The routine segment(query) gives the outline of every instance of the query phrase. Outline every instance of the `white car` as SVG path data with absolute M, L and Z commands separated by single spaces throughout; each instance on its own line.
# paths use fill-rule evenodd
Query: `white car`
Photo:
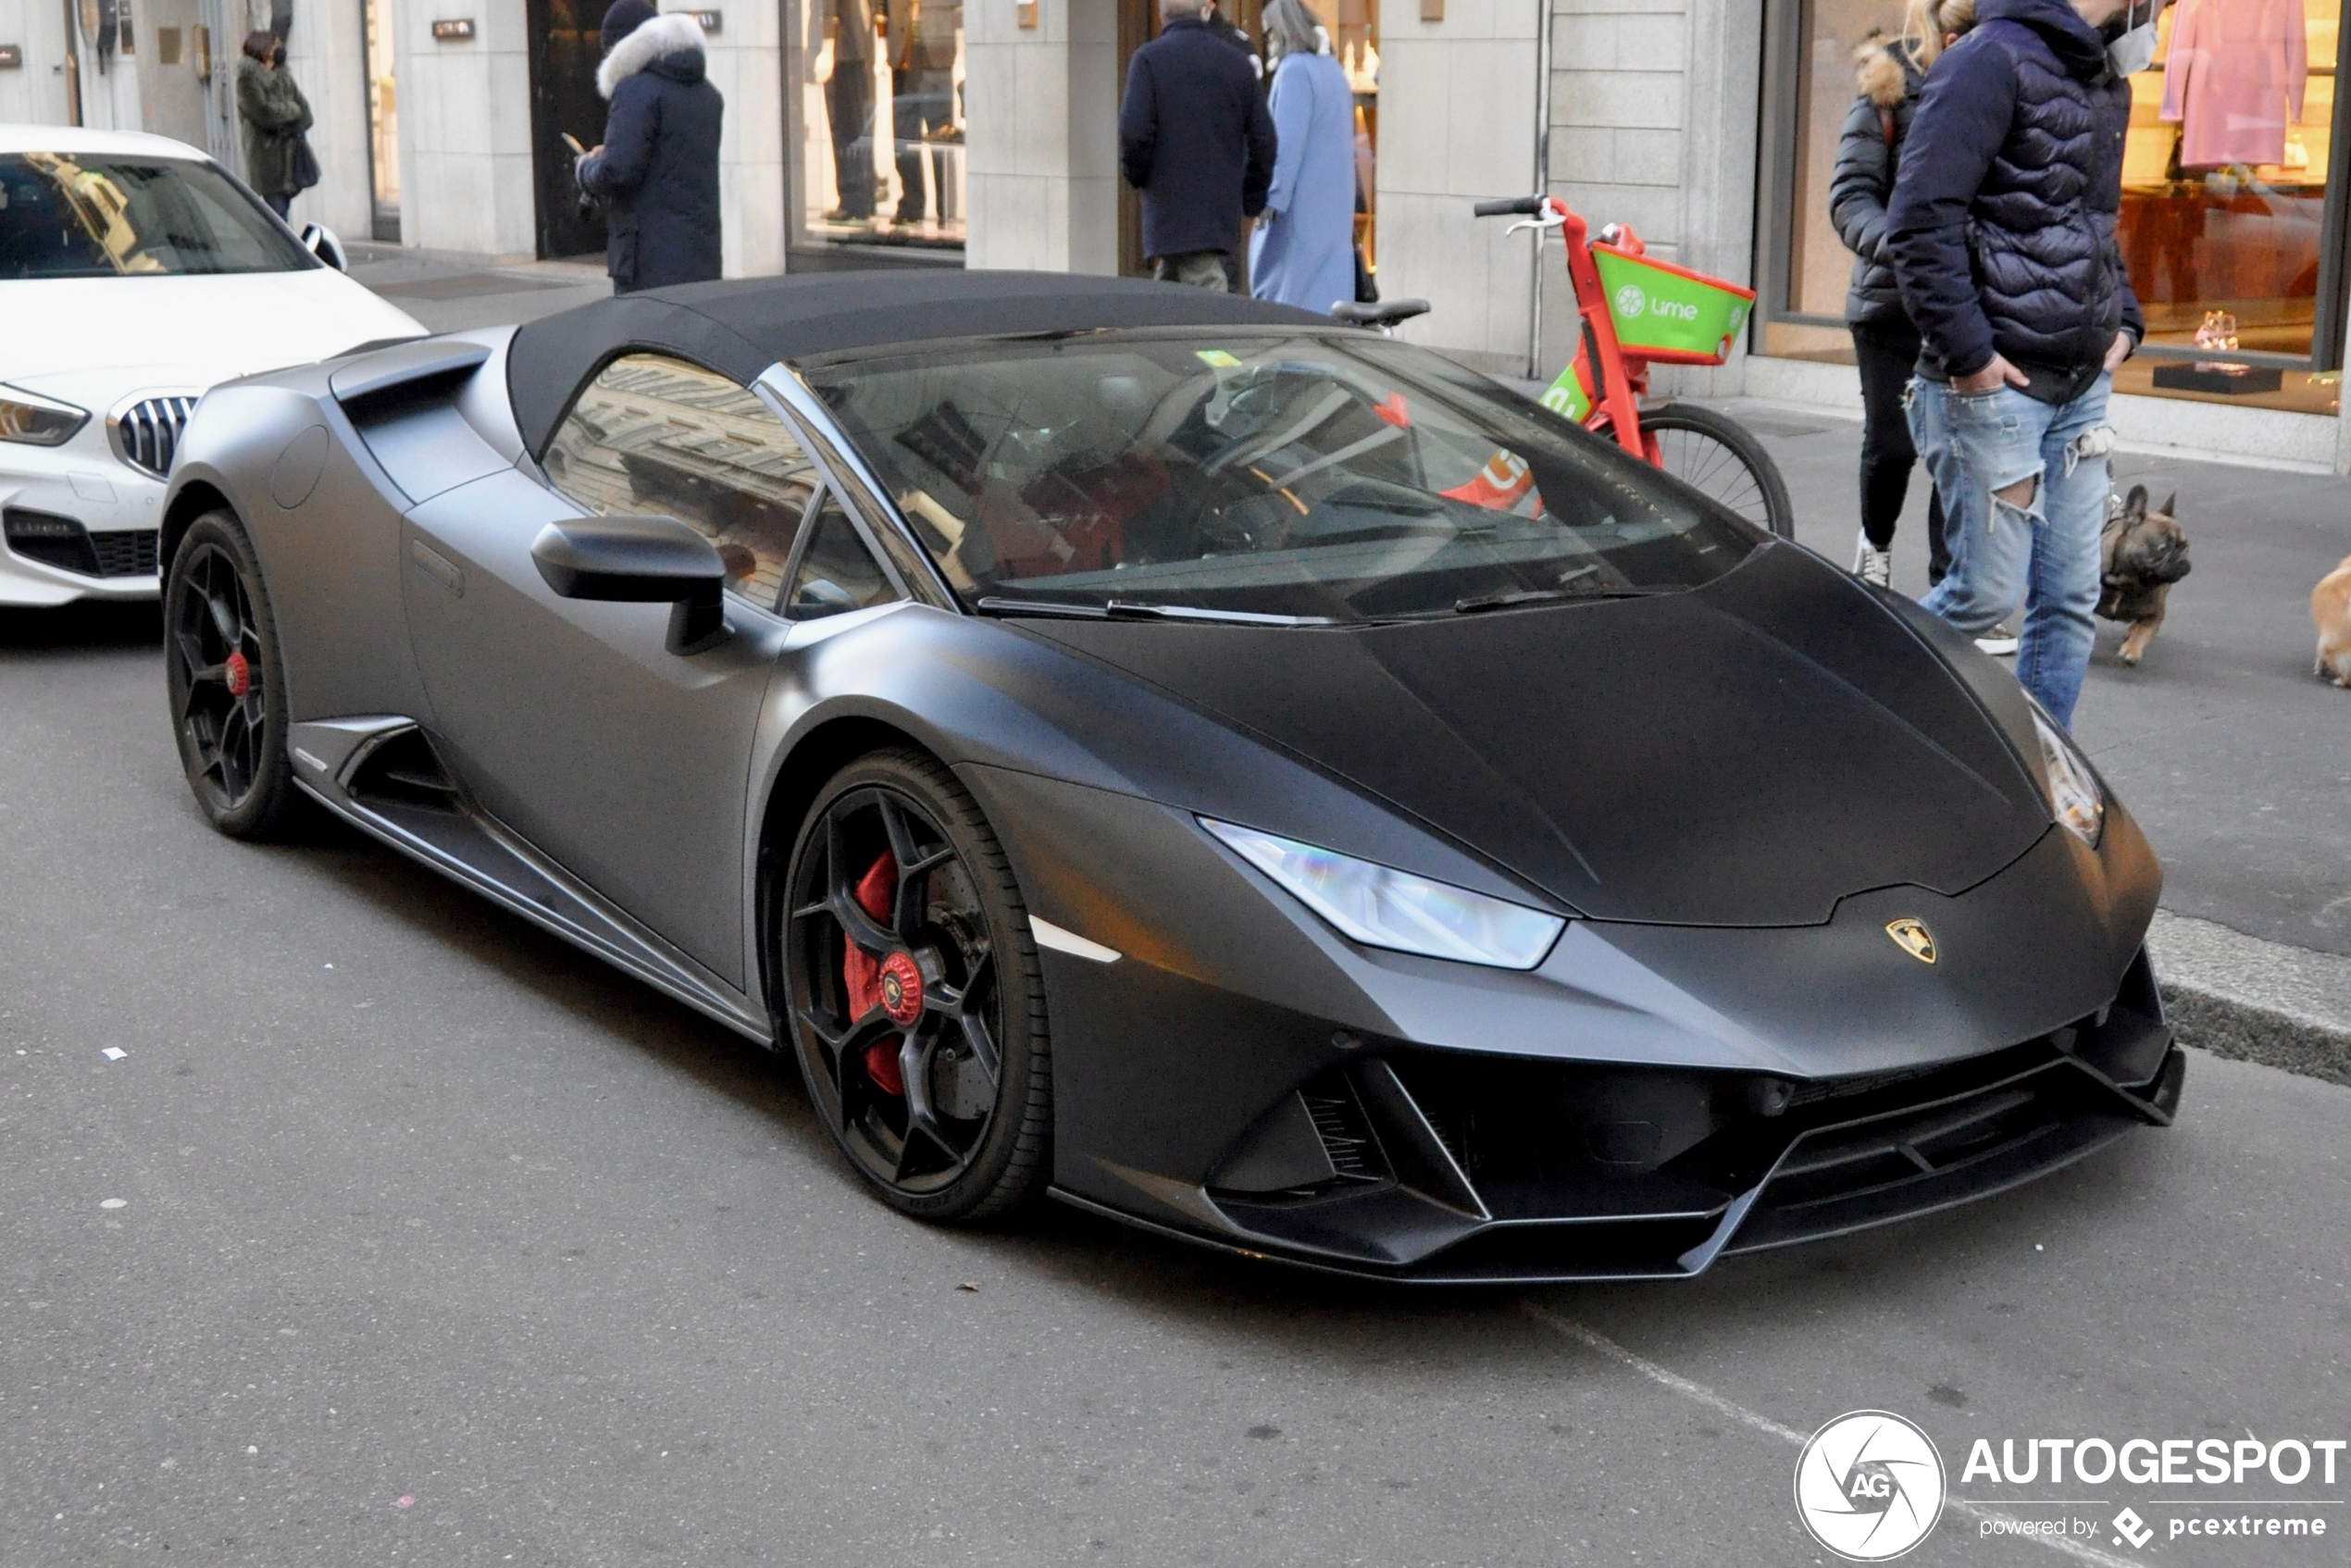
M 55 605 L 80 598 L 153 599 L 158 592 L 157 533 L 166 482 L 180 432 L 205 390 L 237 377 L 334 356 L 370 342 L 423 335 L 422 326 L 320 258 L 342 255 L 331 235 L 316 230 L 307 247 L 242 184 L 197 149 L 159 136 L 0 124 L 0 605 Z

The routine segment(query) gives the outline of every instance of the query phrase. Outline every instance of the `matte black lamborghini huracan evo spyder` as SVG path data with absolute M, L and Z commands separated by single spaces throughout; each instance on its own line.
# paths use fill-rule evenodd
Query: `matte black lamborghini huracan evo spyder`
M 195 797 L 224 833 L 266 835 L 303 797 L 777 1051 L 790 1050 L 852 1168 L 899 1211 L 940 1222 L 992 1216 L 1041 1193 L 1189 1238 L 1330 1269 L 1424 1281 L 1691 1276 L 1723 1255 L 1851 1230 L 2000 1191 L 2174 1114 L 2183 1076 L 2142 946 L 2161 877 L 2145 840 L 2071 741 L 1963 638 L 1448 360 L 1324 318 L 1195 290 L 1063 276 L 862 274 L 689 286 L 603 302 L 519 328 L 425 339 L 220 387 L 202 401 L 176 462 L 163 536 L 170 715 Z

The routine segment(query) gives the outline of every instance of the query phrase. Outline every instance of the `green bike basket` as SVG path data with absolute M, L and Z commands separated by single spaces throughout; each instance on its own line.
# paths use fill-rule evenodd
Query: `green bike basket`
M 1644 255 L 1597 243 L 1590 247 L 1609 305 L 1621 351 L 1631 356 L 1669 363 L 1721 364 L 1727 358 L 1734 342 L 1745 326 L 1756 294 L 1752 290 Z

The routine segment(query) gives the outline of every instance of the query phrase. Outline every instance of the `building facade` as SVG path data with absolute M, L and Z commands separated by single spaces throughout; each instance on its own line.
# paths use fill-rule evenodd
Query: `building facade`
M 1361 244 L 1384 294 L 1426 296 L 1434 309 L 1402 333 L 1499 373 L 1551 375 L 1573 347 L 1574 309 L 1558 254 L 1468 212 L 1473 199 L 1549 189 L 1593 220 L 1629 222 L 1658 255 L 1757 288 L 1755 323 L 1726 367 L 1659 372 L 1671 389 L 1845 408 L 1858 401 L 1840 311 L 1849 259 L 1826 222 L 1826 184 L 1838 129 L 1854 94 L 1852 51 L 1873 31 L 1899 28 L 1899 0 L 1311 0 L 1356 92 Z M 1117 178 L 1115 122 L 1126 58 L 1154 31 L 1155 0 L 721 0 L 700 15 L 728 111 L 722 154 L 728 274 L 855 267 L 965 266 L 1104 272 L 1139 270 L 1133 197 Z M 324 180 L 294 210 L 345 235 L 512 258 L 593 253 L 602 238 L 573 200 L 565 135 L 597 141 L 603 109 L 591 86 L 601 0 L 0 0 L 0 118 L 144 126 L 235 156 L 229 80 L 243 31 L 273 26 L 314 108 Z M 2351 131 L 2334 100 L 2345 0 L 2183 0 L 2166 13 L 2158 63 L 2134 81 L 2121 239 L 2152 328 L 2146 351 L 2122 374 L 2116 419 L 2126 440 L 2256 460 L 2351 469 L 2339 388 L 2346 329 L 2346 183 L 2332 179 Z M 1259 0 L 1225 0 L 1227 15 L 1254 31 Z

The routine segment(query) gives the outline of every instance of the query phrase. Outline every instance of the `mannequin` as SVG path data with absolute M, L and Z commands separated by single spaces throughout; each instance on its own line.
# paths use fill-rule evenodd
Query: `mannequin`
M 2175 15 L 2165 74 L 2161 118 L 2183 125 L 2179 161 L 2183 168 L 2207 168 L 2231 165 L 2278 165 L 2284 162 L 2286 130 L 2302 113 L 2307 72 L 2307 26 L 2302 0 L 2183 0 Z

